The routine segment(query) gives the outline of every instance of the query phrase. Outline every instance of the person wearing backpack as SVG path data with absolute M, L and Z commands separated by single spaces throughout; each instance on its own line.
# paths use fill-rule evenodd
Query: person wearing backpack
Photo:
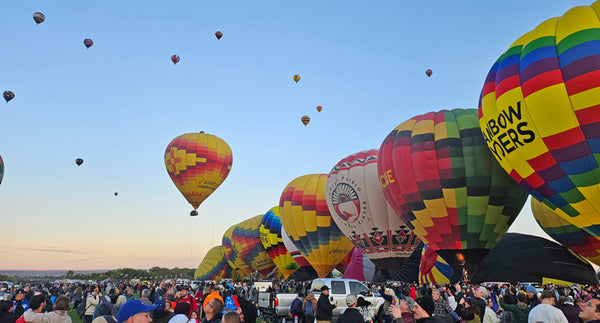
M 304 299 L 302 303 L 302 309 L 304 314 L 302 323 L 314 323 L 315 309 L 317 305 L 317 300 L 314 296 L 311 291 L 309 291 Z
M 302 293 L 298 293 L 297 296 L 292 302 L 290 306 L 290 312 L 289 316 L 293 318 L 297 316 L 298 317 L 298 321 L 301 322 L 304 316 L 304 313 L 302 307 L 302 300 L 304 295 Z

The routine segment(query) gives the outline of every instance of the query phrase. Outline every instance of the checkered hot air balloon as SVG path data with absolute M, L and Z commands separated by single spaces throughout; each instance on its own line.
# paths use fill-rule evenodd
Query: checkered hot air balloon
M 199 133 L 189 133 L 181 135 L 172 140 L 167 147 L 165 152 L 164 159 L 166 168 L 173 182 L 189 203 L 193 206 L 194 210 L 189 214 L 193 216 L 198 214 L 197 209 L 201 203 L 217 189 L 227 177 L 232 167 L 232 153 L 228 144 L 219 137 L 201 132 Z
M 223 257 L 232 268 L 234 270 L 242 277 L 247 277 L 251 275 L 253 271 L 248 265 L 243 262 L 238 252 L 233 245 L 232 240 L 232 234 L 236 224 L 227 229 L 222 238 L 221 250 Z
M 215 280 L 219 281 L 225 278 L 231 278 L 233 272 L 234 272 L 227 262 L 225 258 L 223 258 L 221 251 L 221 246 L 215 246 L 209 250 L 198 267 L 194 274 L 195 280 Z
M 400 124 L 385 138 L 378 155 L 378 175 L 387 200 L 404 222 L 427 244 L 451 265 L 455 272 L 461 273 L 463 268 L 469 273 L 474 272 L 480 262 L 506 231 L 519 213 L 527 198 L 527 193 L 502 170 L 487 148 L 478 123 L 477 109 L 453 109 L 420 115 Z
M 537 200 L 541 201 L 564 219 L 595 237 L 600 237 L 600 170 L 598 158 L 600 151 L 600 36 L 600 2 L 596 1 L 589 6 L 579 6 L 571 9 L 562 16 L 546 20 L 514 42 L 506 52 L 495 62 L 487 76 L 481 93 L 479 109 L 480 125 L 488 146 L 505 171 Z
M 276 267 L 271 258 L 263 246 L 261 240 L 259 230 L 261 221 L 264 215 L 261 214 L 246 220 L 234 226 L 231 236 L 231 243 L 239 258 L 249 267 L 254 271 L 258 271 L 260 278 L 267 278 L 269 275 Z
M 282 225 L 296 247 L 316 271 L 319 277 L 326 277 L 346 256 L 354 246 L 344 235 L 332 219 L 328 208 L 325 196 L 325 185 L 327 178 L 327 174 L 313 174 L 301 176 L 291 181 L 284 190 L 281 196 L 279 206 Z

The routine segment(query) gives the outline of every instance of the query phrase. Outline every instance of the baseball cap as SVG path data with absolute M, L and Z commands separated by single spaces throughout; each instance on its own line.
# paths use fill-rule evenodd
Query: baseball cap
M 320 290 L 322 291 L 327 290 L 329 290 L 329 287 L 327 285 L 323 285 L 325 286 L 322 286 Z
M 125 303 L 120 309 L 118 313 L 118 323 L 124 322 L 129 318 L 139 313 L 148 312 L 152 311 L 158 306 L 156 305 L 148 306 L 144 304 L 141 300 L 132 300 Z
M 351 294 L 346 296 L 346 305 L 348 306 L 352 306 L 357 300 L 356 296 L 355 296 Z

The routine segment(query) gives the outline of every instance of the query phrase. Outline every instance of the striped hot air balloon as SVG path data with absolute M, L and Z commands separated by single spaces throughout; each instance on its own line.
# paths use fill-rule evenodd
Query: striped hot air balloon
M 279 208 L 277 205 L 266 212 L 261 221 L 259 229 L 260 237 L 262 244 L 282 275 L 286 279 L 295 271 L 300 267 L 285 247 L 282 236 L 282 227 L 279 212 Z

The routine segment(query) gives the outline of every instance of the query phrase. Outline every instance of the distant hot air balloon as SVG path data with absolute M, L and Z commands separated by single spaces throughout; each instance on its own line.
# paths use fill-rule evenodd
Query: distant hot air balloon
M 234 225 L 227 229 L 222 238 L 221 252 L 224 258 L 233 269 L 237 271 L 240 276 L 245 277 L 250 276 L 253 271 L 248 265 L 243 262 L 238 252 L 234 247 L 231 239 L 233 231 L 236 225 Z
M 452 274 L 452 268 L 433 250 L 425 245 L 422 251 L 419 272 L 419 284 L 449 284 Z
M 260 237 L 263 246 L 285 279 L 286 279 L 295 271 L 300 267 L 294 260 L 292 256 L 285 247 L 282 236 L 282 228 L 278 205 L 266 212 L 261 221 L 259 229 Z
M 114 192 L 114 196 L 118 196 L 118 192 Z
M 322 105 L 321 107 L 320 105 L 316 107 L 317 111 L 320 112 L 322 111 Z
M 600 98 L 597 94 L 600 89 L 600 66 L 598 58 L 597 31 L 600 27 L 600 2 L 596 1 L 590 6 L 579 6 L 571 9 L 562 16 L 548 19 L 516 40 L 504 54 L 495 62 L 487 76 L 481 92 L 479 110 L 480 126 L 485 137 L 487 145 L 506 172 L 536 199 L 542 202 L 564 219 L 595 237 L 600 237 L 600 168 L 597 158 L 600 152 L 598 141 L 600 130 Z
M 35 12 L 33 15 L 33 18 L 37 25 L 45 21 L 45 15 L 43 13 L 39 12 Z
M 197 280 L 214 280 L 219 281 L 226 278 L 231 278 L 232 273 L 233 271 L 222 254 L 221 250 L 221 246 L 215 246 L 209 250 L 198 267 L 194 274 L 194 278 Z
M 173 55 L 172 54 L 171 59 L 174 65 L 178 63 L 180 60 L 180 59 L 178 55 Z
M 224 34 L 220 31 L 216 31 L 218 32 L 215 32 L 215 35 L 218 40 L 220 40 L 223 35 Z
M 477 109 L 453 109 L 420 115 L 400 124 L 386 137 L 379 151 L 378 160 L 378 174 L 387 200 L 407 225 L 431 248 L 450 264 L 456 274 L 462 273 L 464 268 L 470 275 L 476 270 L 477 266 L 513 222 L 527 199 L 527 195 L 500 167 L 487 148 L 478 125 Z
M 82 165 L 84 161 L 83 159 L 79 158 L 78 157 L 75 161 L 77 165 L 78 166 Z
M 178 136 L 170 142 L 165 151 L 165 165 L 170 176 L 175 185 L 194 209 L 190 214 L 193 216 L 198 214 L 197 209 L 201 203 L 217 189 L 227 177 L 232 167 L 232 153 L 228 144 L 219 137 L 202 132 L 198 133 L 189 133 Z
M 7 103 L 13 99 L 14 99 L 15 95 L 12 91 L 4 91 L 3 94 L 3 96 Z
M 282 225 L 294 244 L 317 272 L 319 277 L 326 277 L 343 259 L 353 247 L 352 243 L 346 238 L 331 218 L 325 196 L 325 185 L 327 178 L 327 174 L 314 174 L 301 176 L 291 181 L 282 192 L 279 205 Z
M 412 231 L 396 214 L 386 200 L 380 184 L 377 171 L 378 157 L 378 149 L 374 149 L 353 154 L 343 159 L 335 165 L 329 174 L 326 184 L 326 198 L 328 207 L 334 221 L 347 238 L 364 254 L 374 262 L 378 267 L 386 270 L 390 275 L 394 274 L 417 247 L 421 241 Z
M 561 244 L 597 265 L 600 265 L 600 238 L 592 236 L 584 230 L 573 225 L 561 217 L 550 209 L 544 204 L 533 198 L 531 200 L 531 207 L 533 215 L 539 225 L 548 235 Z
M 94 43 L 91 39 L 87 38 L 83 40 L 83 42 L 86 48 L 90 48 Z
M 293 76 L 293 80 L 297 83 L 301 78 L 300 75 L 297 74 Z
M 0 183 L 1 185 L 4 173 L 4 169 L 5 169 L 3 160 L 1 156 L 0 157 Z
M 303 125 L 304 123 L 305 127 L 310 121 L 310 117 L 307 115 L 303 115 L 305 116 L 302 116 L 301 121 Z
M 432 74 L 432 70 L 431 69 L 427 69 L 425 73 L 429 78 Z
M 231 236 L 231 242 L 239 258 L 254 271 L 258 271 L 261 278 L 266 278 L 276 267 L 274 263 L 262 244 L 259 229 L 263 216 L 262 214 L 246 220 L 234 226 Z

